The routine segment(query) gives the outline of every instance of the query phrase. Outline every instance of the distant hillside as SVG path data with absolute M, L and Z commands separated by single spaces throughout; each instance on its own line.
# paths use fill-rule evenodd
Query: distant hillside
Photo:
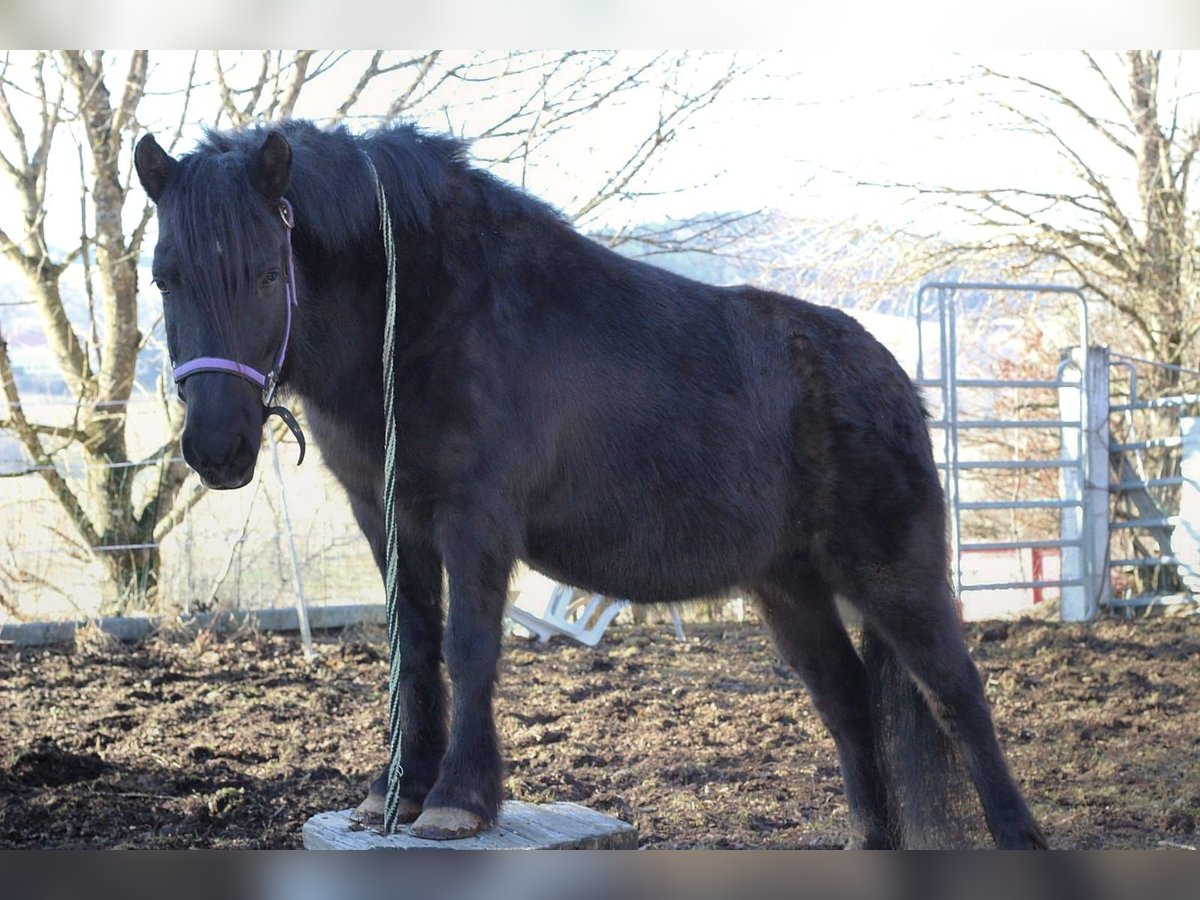
M 53 396 L 66 396 L 68 392 L 55 358 L 47 342 L 41 316 L 29 293 L 24 277 L 6 262 L 0 265 L 0 325 L 7 341 L 17 383 L 23 392 Z M 136 379 L 139 386 L 153 392 L 164 363 L 165 339 L 160 319 L 162 309 L 155 295 L 139 305 L 139 327 L 143 333 L 152 332 L 151 339 L 139 358 Z M 88 299 L 83 284 L 82 265 L 74 265 L 61 281 L 61 290 L 67 314 L 81 335 L 89 334 Z M 150 285 L 148 261 L 143 264 L 139 281 L 143 285 Z
M 807 227 L 768 215 L 733 226 L 745 230 L 731 242 L 723 235 L 721 254 L 695 250 L 647 253 L 648 246 L 632 241 L 620 246 L 617 251 L 702 282 L 720 285 L 751 284 L 854 312 L 902 361 L 915 360 L 911 337 L 885 339 L 885 334 L 908 334 L 915 337 L 914 325 L 902 323 L 911 314 L 920 279 L 903 274 L 910 251 L 895 236 L 865 233 L 847 237 L 827 228 Z M 23 276 L 7 264 L 0 266 L 0 325 L 7 340 L 17 380 L 23 392 L 65 397 L 67 390 L 44 334 L 40 314 L 29 298 Z M 139 311 L 139 327 L 154 332 L 137 365 L 137 384 L 151 393 L 166 365 L 160 305 L 150 286 L 149 259 L 145 259 L 140 272 L 144 298 Z M 80 266 L 74 266 L 61 283 L 69 317 L 85 335 L 89 309 Z M 968 295 L 959 299 L 969 311 L 990 301 L 986 295 Z M 645 230 L 661 235 L 679 227 L 679 223 L 654 223 Z M 963 277 L 966 273 L 950 270 L 939 275 L 946 280 Z
M 915 286 L 905 264 L 912 252 L 893 236 L 868 233 L 847 234 L 833 226 L 807 225 L 772 214 L 763 214 L 748 222 L 738 221 L 739 235 L 711 234 L 720 250 L 716 254 L 699 248 L 669 253 L 631 240 L 617 249 L 621 252 L 705 283 L 722 285 L 751 284 L 826 305 L 839 307 L 870 308 L 898 314 L 908 310 Z M 676 223 L 658 223 L 647 227 L 652 234 L 669 233 Z

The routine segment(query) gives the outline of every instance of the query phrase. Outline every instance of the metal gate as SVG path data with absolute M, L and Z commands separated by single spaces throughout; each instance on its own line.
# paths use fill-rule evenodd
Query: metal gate
M 1102 421 L 1107 422 L 1107 410 L 1098 409 L 1092 390 L 1102 380 L 1107 391 L 1107 370 L 1099 372 L 1088 354 L 1087 305 L 1079 289 L 1054 285 L 977 282 L 931 282 L 920 287 L 914 304 L 917 333 L 916 381 L 930 410 L 934 447 L 948 502 L 954 587 L 968 608 L 973 598 L 1013 591 L 1032 592 L 1034 597 L 1058 591 L 1064 619 L 1092 617 L 1107 573 L 1095 561 L 1098 542 L 1107 540 L 1107 530 L 1092 527 L 1097 515 L 1104 521 L 1108 511 L 1107 489 L 1096 491 L 1089 476 L 1096 464 L 1107 466 L 1106 449 L 1097 451 Z M 1066 303 L 1077 307 L 1077 324 L 1061 343 L 1063 352 L 1053 378 L 1033 379 L 1020 369 L 1013 336 L 1038 313 Z M 972 317 L 972 312 L 1007 300 L 1015 318 L 1007 330 L 996 327 L 996 316 Z M 1058 576 L 1047 572 L 1046 560 L 1058 556 Z M 985 319 L 988 327 L 975 332 L 972 327 Z M 1024 401 L 1023 396 L 1040 396 L 1041 402 Z M 1064 316 L 1045 316 L 1060 324 Z M 1007 515 L 1007 530 L 997 523 Z
M 1200 517 L 1200 478 L 1196 477 L 1200 448 L 1200 370 L 1114 352 L 1109 354 L 1116 402 L 1110 404 L 1114 427 L 1110 447 L 1114 479 L 1108 487 L 1115 500 L 1109 536 L 1113 542 L 1108 563 L 1121 594 L 1109 602 L 1112 607 L 1125 609 L 1195 603 L 1200 595 L 1200 537 L 1195 524 Z M 1139 375 L 1171 373 L 1175 392 L 1166 394 L 1143 388 Z

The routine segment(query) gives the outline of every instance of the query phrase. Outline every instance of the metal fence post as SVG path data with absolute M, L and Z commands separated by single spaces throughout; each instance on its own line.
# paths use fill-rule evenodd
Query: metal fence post
M 1089 558 L 1086 565 L 1087 603 L 1084 611 L 1088 621 L 1096 616 L 1100 608 L 1110 605 L 1112 592 L 1109 562 L 1110 484 L 1110 386 L 1109 377 L 1110 355 L 1108 346 L 1088 346 L 1086 352 L 1085 432 L 1083 438 L 1085 445 L 1086 477 L 1084 495 L 1084 514 L 1087 518 L 1085 552 Z
M 1180 578 L 1185 588 L 1196 595 L 1200 595 L 1200 417 L 1180 416 L 1179 423 L 1181 441 L 1181 485 L 1178 523 L 1173 528 L 1170 545 L 1171 554 L 1177 559 Z
M 1062 578 L 1064 582 L 1078 581 L 1075 585 L 1063 586 L 1061 602 L 1062 621 L 1089 621 L 1095 618 L 1100 606 L 1111 600 L 1111 585 L 1108 568 L 1109 506 L 1109 388 L 1108 375 L 1109 353 L 1107 347 L 1088 347 L 1082 352 L 1075 348 L 1063 354 L 1062 379 L 1067 384 L 1059 390 L 1060 413 L 1064 421 L 1077 420 L 1080 427 L 1064 427 L 1060 430 L 1062 459 L 1076 463 L 1062 468 L 1061 498 L 1080 505 L 1064 506 L 1061 516 Z
M 1080 364 L 1078 348 L 1064 351 L 1059 369 L 1062 385 L 1058 390 L 1060 419 L 1064 423 L 1081 423 L 1077 425 L 1064 424 L 1060 429 L 1060 459 L 1071 464 L 1060 469 L 1060 498 L 1064 504 L 1060 512 L 1061 578 L 1064 584 L 1061 590 L 1060 615 L 1063 621 L 1089 620 L 1087 605 L 1088 588 L 1085 559 L 1082 549 L 1082 538 L 1087 519 L 1084 508 L 1083 469 L 1084 442 L 1081 436 L 1081 426 L 1084 421 L 1084 407 L 1083 386 L 1085 373 Z

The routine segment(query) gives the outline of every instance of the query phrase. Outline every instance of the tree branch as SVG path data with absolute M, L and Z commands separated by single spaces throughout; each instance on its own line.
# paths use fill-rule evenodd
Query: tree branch
M 130 62 L 130 66 L 125 81 L 122 98 L 111 118 L 111 128 L 108 151 L 114 157 L 118 154 L 127 124 L 132 121 L 136 109 L 144 93 L 148 67 L 148 52 L 144 50 L 134 51 Z
M 981 70 L 988 76 L 1025 85 L 1036 90 L 1046 97 L 1074 112 L 1077 116 L 1103 136 L 1114 146 L 1130 157 L 1137 157 L 1133 148 L 1124 142 L 1097 117 L 1086 110 L 1076 101 L 1060 90 L 1030 77 L 1002 73 L 984 66 Z
M 285 119 L 290 117 L 299 98 L 301 90 L 307 80 L 306 75 L 310 61 L 316 51 L 297 51 L 292 63 L 293 69 L 293 75 L 279 105 L 278 116 Z
M 99 536 L 84 508 L 63 477 L 52 464 L 52 460 L 42 444 L 37 431 L 26 419 L 8 353 L 8 343 L 0 332 L 0 388 L 8 405 L 9 413 L 8 421 L 14 433 L 25 449 L 38 473 L 67 513 L 84 540 L 93 545 L 99 544 Z
M 675 136 L 679 128 L 700 111 L 712 105 L 731 81 L 745 70 L 734 64 L 700 93 L 677 96 L 664 112 L 661 108 L 657 125 L 591 197 L 571 212 L 571 218 L 578 223 L 603 204 L 622 194 L 638 175 Z M 663 84 L 662 95 L 664 100 L 675 95 L 669 80 Z

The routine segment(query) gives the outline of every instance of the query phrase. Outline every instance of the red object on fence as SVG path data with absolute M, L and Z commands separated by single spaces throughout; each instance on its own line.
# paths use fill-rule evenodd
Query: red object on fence
M 1031 548 L 1031 579 L 1034 581 L 1040 581 L 1044 580 L 1044 559 L 1049 550 L 1045 548 Z M 1032 600 L 1035 605 L 1040 603 L 1044 600 L 1043 587 L 1036 587 L 1032 589 Z

